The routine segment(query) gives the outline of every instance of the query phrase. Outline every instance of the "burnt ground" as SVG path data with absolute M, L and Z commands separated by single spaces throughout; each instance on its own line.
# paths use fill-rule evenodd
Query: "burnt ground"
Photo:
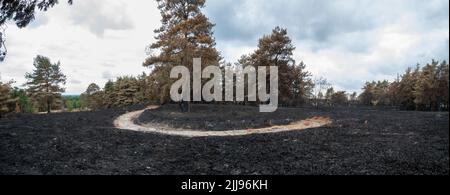
M 408 112 L 359 109 L 318 110 L 302 108 L 296 109 L 283 109 L 273 118 L 274 123 L 283 123 L 284 114 L 291 120 L 315 115 L 328 116 L 333 119 L 333 124 L 324 127 L 299 131 L 238 137 L 219 137 L 187 138 L 120 130 L 113 127 L 113 120 L 118 116 L 127 112 L 144 108 L 144 106 L 136 106 L 124 109 L 116 109 L 78 113 L 59 113 L 48 115 L 24 115 L 0 120 L 0 174 L 140 174 L 144 175 L 227 174 L 245 175 L 256 174 L 276 174 L 298 175 L 321 174 L 329 175 L 356 174 L 417 174 L 422 175 L 449 174 L 449 113 Z M 199 112 L 190 118 L 181 114 L 177 117 L 183 122 L 174 123 L 170 113 L 173 108 L 169 106 L 155 112 L 162 113 L 153 122 L 150 118 L 151 113 L 146 113 L 138 120 L 142 123 L 160 122 L 168 126 L 184 125 L 204 129 L 236 128 L 250 126 L 265 126 L 267 119 L 257 114 L 246 114 L 245 108 L 229 108 L 230 110 L 218 110 L 216 106 L 200 106 L 198 110 L 210 107 L 211 111 Z M 205 127 L 204 120 L 214 124 Z M 249 122 L 238 123 L 241 118 Z
M 314 109 L 301 110 L 297 109 L 282 108 L 272 113 L 259 113 L 259 107 L 228 105 L 201 105 L 195 104 L 191 105 L 191 112 L 187 113 L 181 113 L 178 105 L 171 104 L 152 110 L 146 110 L 139 118 L 135 120 L 135 123 L 145 126 L 160 126 L 160 129 L 184 129 L 206 131 L 213 131 L 236 130 L 259 128 L 269 127 L 275 125 L 287 125 L 293 122 L 317 116 L 328 116 L 325 112 L 318 111 Z

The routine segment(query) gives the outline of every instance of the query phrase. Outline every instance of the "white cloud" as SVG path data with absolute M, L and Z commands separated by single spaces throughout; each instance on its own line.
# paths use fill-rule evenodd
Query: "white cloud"
M 125 30 L 129 29 L 133 27 L 133 21 L 129 17 L 126 2 L 122 1 L 100 0 L 96 0 L 94 1 L 76 1 L 73 6 L 70 10 L 69 19 L 76 25 L 86 26 L 88 29 L 98 36 L 103 36 L 106 30 Z

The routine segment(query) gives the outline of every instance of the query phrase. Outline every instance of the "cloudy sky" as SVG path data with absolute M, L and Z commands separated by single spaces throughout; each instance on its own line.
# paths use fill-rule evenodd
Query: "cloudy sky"
M 359 91 L 363 83 L 368 80 L 392 79 L 408 67 L 420 63 L 426 63 L 432 59 L 449 61 L 449 0 L 276 0 L 209 0 L 203 11 L 216 26 L 214 30 L 218 48 L 227 62 L 234 62 L 243 54 L 248 54 L 256 48 L 258 38 L 269 33 L 276 25 L 286 28 L 296 47 L 294 59 L 307 63 L 307 69 L 316 77 L 326 77 L 338 90 Z M 15 80 L 18 85 L 25 82 L 24 75 L 32 70 L 33 58 L 38 54 L 50 57 L 54 61 L 60 61 L 64 72 L 68 77 L 66 94 L 80 94 L 92 81 L 102 86 L 108 79 L 126 75 L 136 75 L 149 70 L 141 66 L 146 56 L 145 47 L 154 41 L 154 30 L 160 26 L 160 16 L 155 2 L 151 0 L 76 0 L 72 7 L 62 3 L 45 13 L 37 14 L 36 20 L 24 29 L 19 29 L 12 24 L 6 28 L 8 55 L 6 60 L 0 64 L 1 80 Z

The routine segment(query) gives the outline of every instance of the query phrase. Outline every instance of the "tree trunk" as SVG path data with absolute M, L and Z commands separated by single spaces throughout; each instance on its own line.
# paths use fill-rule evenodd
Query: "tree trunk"
M 47 113 L 50 114 L 51 112 L 51 103 L 50 99 L 47 99 Z

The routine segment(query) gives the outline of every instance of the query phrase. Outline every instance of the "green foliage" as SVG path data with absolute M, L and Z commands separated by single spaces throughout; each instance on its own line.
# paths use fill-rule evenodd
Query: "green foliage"
M 149 81 L 153 83 L 149 83 L 157 93 L 154 93 L 150 99 L 159 100 L 162 104 L 170 101 L 169 97 L 170 87 L 174 81 L 169 78 L 170 69 L 174 66 L 184 66 L 192 70 L 194 57 L 202 57 L 202 66 L 211 65 L 218 65 L 221 58 L 219 53 L 215 47 L 216 44 L 213 35 L 213 30 L 214 25 L 209 20 L 201 11 L 205 4 L 205 0 L 191 0 L 187 1 L 173 0 L 157 0 L 159 9 L 162 17 L 162 26 L 154 31 L 157 34 L 155 43 L 152 44 L 147 48 L 151 51 L 159 51 L 150 55 L 142 65 L 153 68 Z
M 363 93 L 359 97 L 362 104 L 369 105 L 383 105 L 398 106 L 403 109 L 410 110 L 423 110 L 427 111 L 448 110 L 449 102 L 449 65 L 445 61 L 440 63 L 434 60 L 421 68 L 418 64 L 415 69 L 408 68 L 404 74 L 394 82 L 390 83 L 386 81 L 371 82 L 366 83 L 363 89 Z
M 390 83 L 386 80 L 382 81 L 375 82 L 375 81 L 371 82 L 367 82 L 363 88 L 363 93 L 360 94 L 359 98 L 364 105 L 371 105 L 375 106 L 380 105 L 390 105 L 389 92 L 390 87 Z
M 14 98 L 18 99 L 20 110 L 20 112 L 25 113 L 31 113 L 36 112 L 36 109 L 32 101 L 27 95 L 25 90 L 24 89 L 20 89 L 16 87 L 11 91 L 11 96 Z
M 331 95 L 331 101 L 332 105 L 346 105 L 348 102 L 348 97 L 345 91 L 339 91 Z
M 0 117 L 5 114 L 10 112 L 9 105 L 11 102 L 11 98 L 9 92 L 10 92 L 10 88 L 9 84 L 3 84 L 1 81 L 0 84 Z
M 272 30 L 272 34 L 263 36 L 259 41 L 257 50 L 251 54 L 242 56 L 238 63 L 243 67 L 252 66 L 256 68 L 260 66 L 277 66 L 279 71 L 279 96 L 281 104 L 293 105 L 302 104 L 309 98 L 312 96 L 312 92 L 314 85 L 311 79 L 311 74 L 305 70 L 306 66 L 303 62 L 297 65 L 293 57 L 293 52 L 295 48 L 292 43 L 292 41 L 287 34 L 287 30 L 277 27 Z
M 140 102 L 140 100 L 137 94 L 141 91 L 140 90 L 137 79 L 133 77 L 119 77 L 115 83 L 114 84 L 113 90 L 107 93 L 106 94 L 109 100 L 110 101 L 106 102 L 105 101 L 106 107 L 120 107 L 135 104 L 139 102 Z
M 69 111 L 79 110 L 81 108 L 80 97 L 81 96 L 63 96 L 63 101 L 66 109 Z
M 104 93 L 97 84 L 93 83 L 88 86 L 88 87 L 85 92 L 80 95 L 80 107 L 83 109 L 89 108 L 90 109 L 98 109 L 103 108 L 104 104 L 108 101 L 104 99 L 105 97 Z M 113 87 L 113 83 L 114 82 L 110 81 L 107 83 L 107 87 L 104 88 L 110 91 L 113 89 L 109 89 L 108 85 L 112 85 L 110 86 Z
M 45 109 L 49 114 L 52 109 L 62 109 L 63 103 L 61 93 L 66 90 L 60 86 L 66 84 L 66 76 L 61 72 L 60 67 L 60 62 L 52 64 L 49 58 L 42 56 L 38 56 L 34 60 L 34 66 L 35 68 L 32 73 L 27 73 L 25 77 L 28 80 L 26 84 L 28 87 L 27 91 L 29 95 L 37 105 L 40 111 Z
M 145 74 L 143 74 L 138 77 L 134 77 L 130 76 L 120 77 L 115 81 L 108 81 L 102 90 L 95 84 L 90 84 L 86 91 L 79 97 L 80 103 L 81 108 L 95 109 L 108 108 L 121 107 L 135 104 L 145 102 L 150 100 L 150 95 L 151 91 L 148 84 L 149 77 Z

